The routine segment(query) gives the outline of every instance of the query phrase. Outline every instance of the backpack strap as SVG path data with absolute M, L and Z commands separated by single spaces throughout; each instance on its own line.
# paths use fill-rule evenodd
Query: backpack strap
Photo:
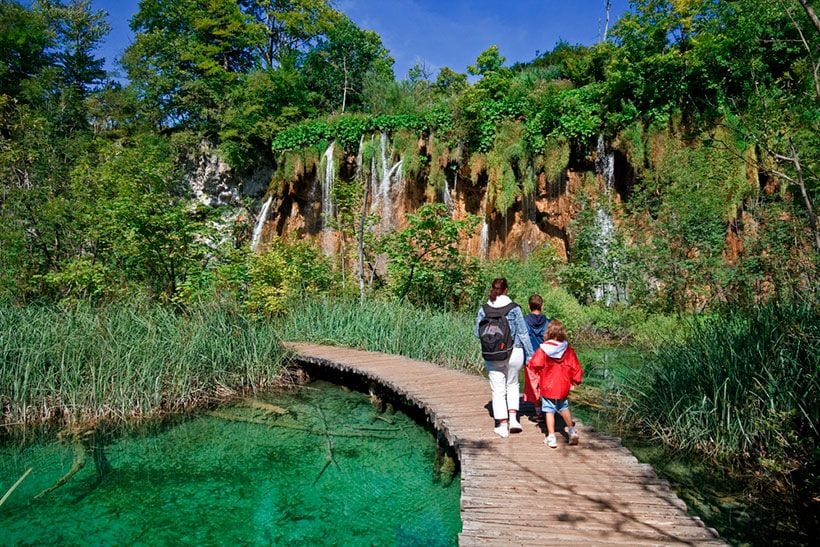
M 494 307 L 487 304 L 483 305 L 485 316 L 490 317 L 499 317 L 506 316 L 514 307 L 520 307 L 515 302 L 511 302 L 511 303 L 507 305 L 500 308 Z

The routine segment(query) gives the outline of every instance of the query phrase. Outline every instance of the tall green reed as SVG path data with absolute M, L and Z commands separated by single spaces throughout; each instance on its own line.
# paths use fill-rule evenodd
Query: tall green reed
M 476 316 L 466 313 L 444 312 L 415 308 L 405 304 L 375 300 L 362 303 L 352 299 L 317 298 L 295 304 L 276 327 L 284 339 L 340 345 L 373 351 L 386 352 L 429 361 L 452 368 L 477 372 L 483 368 L 478 344 L 472 332 Z
M 623 388 L 626 404 L 622 417 L 625 422 L 640 425 L 669 445 L 702 453 L 721 462 L 778 474 L 789 473 L 817 459 L 811 448 L 817 444 L 820 419 L 820 326 L 816 305 L 791 302 L 767 304 L 748 310 L 732 310 L 705 321 L 691 321 L 686 340 L 662 346 L 649 357 L 647 363 L 627 376 Z
M 55 422 L 61 425 L 104 418 L 114 421 L 194 407 L 215 397 L 228 395 L 236 390 L 254 389 L 279 377 L 283 355 L 278 337 L 269 324 L 251 321 L 224 305 L 197 305 L 180 314 L 163 307 L 121 303 L 98 309 L 83 308 L 63 309 L 40 307 L 0 307 L 0 400 L 3 404 L 0 426 L 14 427 L 43 422 Z

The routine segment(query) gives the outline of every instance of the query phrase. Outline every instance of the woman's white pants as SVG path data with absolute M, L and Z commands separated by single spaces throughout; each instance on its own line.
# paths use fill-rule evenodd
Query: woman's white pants
M 524 363 L 524 353 L 522 348 L 514 348 L 508 360 L 502 361 L 485 361 L 485 367 L 487 371 L 492 394 L 492 406 L 494 418 L 498 420 L 508 419 L 509 410 L 518 411 L 520 391 L 519 384 L 519 373 Z

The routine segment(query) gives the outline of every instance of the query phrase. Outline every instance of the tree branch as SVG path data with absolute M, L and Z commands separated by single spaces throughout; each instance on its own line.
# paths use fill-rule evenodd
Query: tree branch
M 805 48 L 810 58 L 814 56 L 810 46 L 797 22 L 792 15 L 790 10 L 786 9 L 786 12 L 796 29 Z M 820 69 L 820 60 L 816 61 L 812 60 L 813 69 L 812 74 L 816 95 L 819 100 L 820 98 L 820 79 L 818 76 Z M 810 16 L 814 15 L 811 9 L 811 7 L 804 4 Z M 814 19 L 815 25 L 820 24 L 815 14 Z M 820 27 L 817 28 L 820 32 Z

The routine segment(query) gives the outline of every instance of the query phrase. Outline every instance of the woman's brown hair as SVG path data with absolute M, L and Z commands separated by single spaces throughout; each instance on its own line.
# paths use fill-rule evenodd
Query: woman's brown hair
M 495 278 L 492 283 L 490 292 L 489 297 L 490 302 L 495 302 L 496 298 L 506 292 L 508 287 L 506 278 Z
M 564 324 L 560 320 L 552 319 L 549 324 L 546 332 L 544 338 L 546 340 L 567 341 L 567 336 Z

